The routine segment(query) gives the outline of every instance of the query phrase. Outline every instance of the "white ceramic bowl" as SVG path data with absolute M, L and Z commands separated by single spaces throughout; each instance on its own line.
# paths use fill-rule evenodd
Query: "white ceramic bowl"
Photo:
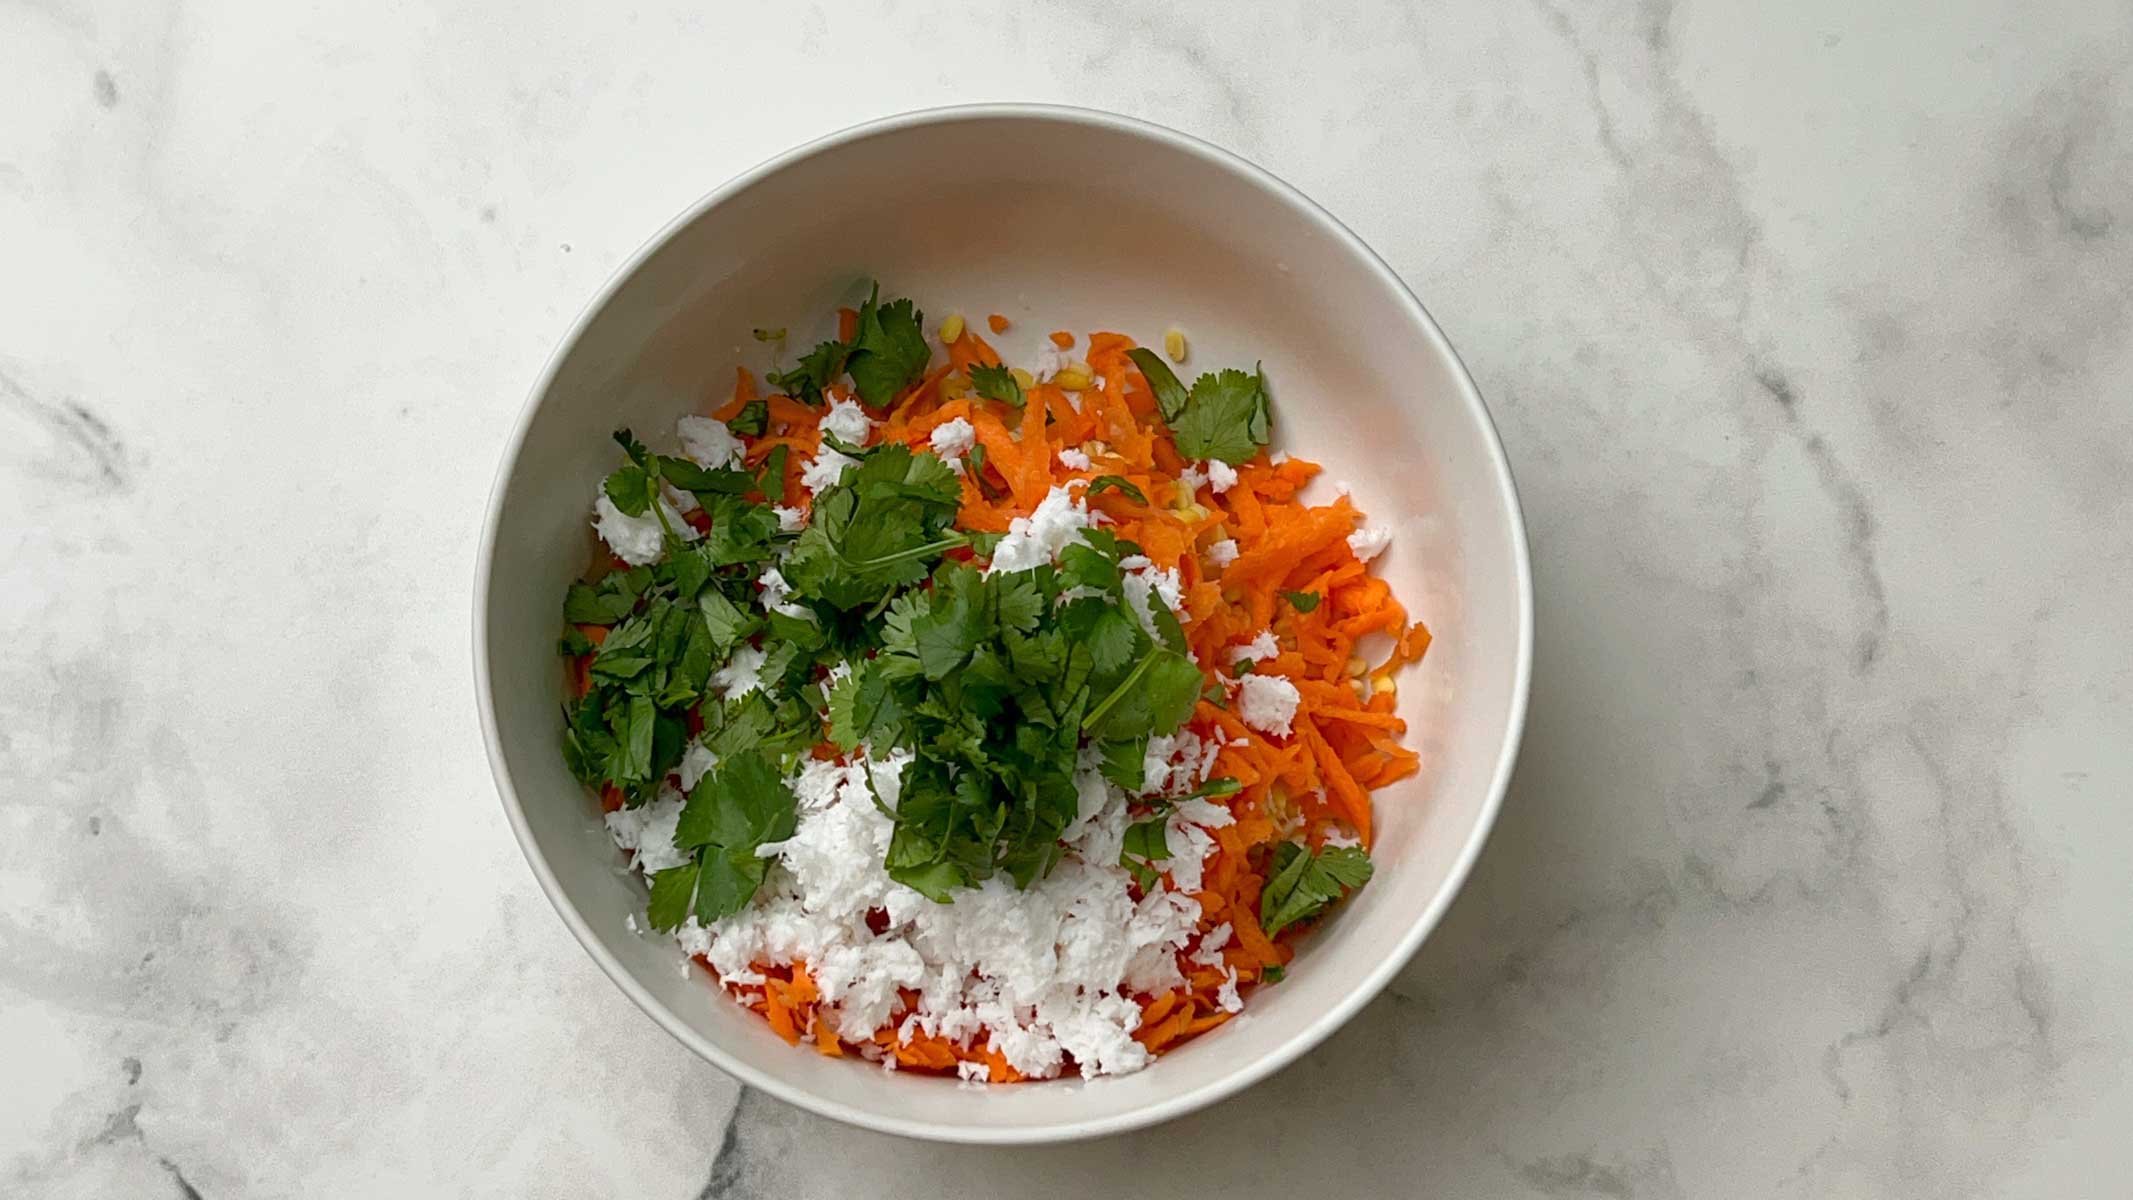
M 574 325 L 534 389 L 502 460 L 480 551 L 474 611 L 475 680 L 489 756 L 509 818 L 543 888 L 580 942 L 627 996 L 689 1048 L 749 1084 L 820 1114 L 891 1133 L 967 1143 L 1032 1143 L 1095 1136 L 1170 1119 L 1235 1092 L 1309 1051 L 1375 995 L 1434 927 L 1477 856 L 1505 790 L 1525 716 L 1533 624 L 1527 549 L 1512 480 L 1482 399 L 1443 335 L 1398 277 L 1350 232 L 1292 188 L 1233 155 L 1169 130 L 1099 112 L 1020 105 L 942 109 L 886 118 L 805 145 L 722 186 L 645 244 Z M 1244 1014 L 1133 1075 L 991 1088 L 883 1070 L 787 1047 L 759 1018 L 726 998 L 663 937 L 629 932 L 646 894 L 606 837 L 597 803 L 566 772 L 557 747 L 565 677 L 554 654 L 561 594 L 588 561 L 588 502 L 616 457 L 610 429 L 669 434 L 676 419 L 729 392 L 736 364 L 763 365 L 751 327 L 790 324 L 795 344 L 808 346 L 869 276 L 921 304 L 931 327 L 950 312 L 1010 314 L 1018 325 L 997 340 L 1011 359 L 1030 356 L 1048 329 L 1118 329 L 1151 343 L 1175 323 L 1191 335 L 1190 369 L 1264 361 L 1275 396 L 1275 446 L 1320 462 L 1396 535 L 1381 570 L 1436 640 L 1399 694 L 1424 771 L 1377 794 L 1376 878 L 1304 944 L 1284 983 L 1252 993 Z

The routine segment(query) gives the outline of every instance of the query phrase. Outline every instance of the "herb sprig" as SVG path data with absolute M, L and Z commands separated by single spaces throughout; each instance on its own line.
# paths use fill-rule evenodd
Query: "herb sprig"
M 830 340 L 815 345 L 792 370 L 768 374 L 769 382 L 801 402 L 818 406 L 824 402 L 824 392 L 848 371 L 862 404 L 881 409 L 923 374 L 931 353 L 923 332 L 923 315 L 909 298 L 881 303 L 877 283 L 858 313 L 852 340 Z

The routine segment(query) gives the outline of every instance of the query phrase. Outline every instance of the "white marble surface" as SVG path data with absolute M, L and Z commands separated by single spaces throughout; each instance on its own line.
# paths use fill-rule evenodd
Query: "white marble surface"
M 1596 1197 L 2123 1196 L 2133 1124 L 2133 299 L 2133 8 L 2088 0 L 1590 4 L 1543 0 L 1407 6 L 1063 3 L 1012 15 L 950 5 L 205 3 L 0 1 L 0 823 L 0 1194 L 37 1197 L 457 1194 L 805 1197 L 1093 1194 Z M 1433 307 L 1493 403 L 1528 503 L 1541 599 L 1533 719 L 1515 791 L 1467 894 L 1392 991 L 1304 1064 L 1209 1112 L 1138 1136 L 1037 1152 L 944 1149 L 843 1130 L 740 1089 L 672 1043 L 603 979 L 549 911 L 509 836 L 482 762 L 469 688 L 468 591 L 478 516 L 500 442 L 552 341 L 622 256 L 698 193 L 792 142 L 899 108 L 1001 97 L 1079 102 L 1157 118 L 1238 150 L 1300 184 L 1377 246 Z

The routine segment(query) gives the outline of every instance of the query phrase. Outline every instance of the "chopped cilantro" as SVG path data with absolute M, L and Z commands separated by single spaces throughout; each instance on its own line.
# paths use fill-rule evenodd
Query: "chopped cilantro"
M 726 651 L 754 632 L 760 623 L 760 619 L 744 611 L 722 592 L 712 590 L 702 592 L 697 598 L 709 633 L 714 643 Z
M 706 469 L 687 459 L 669 456 L 655 456 L 659 476 L 678 489 L 691 492 L 701 498 L 707 495 L 743 495 L 755 488 L 754 477 L 745 472 L 728 468 Z
M 1166 831 L 1167 817 L 1152 817 L 1134 823 L 1127 828 L 1123 841 L 1123 853 L 1149 861 L 1162 861 L 1168 859 L 1171 853 L 1167 844 Z
M 768 374 L 769 382 L 797 400 L 812 405 L 822 405 L 826 390 L 849 371 L 861 401 L 870 407 L 881 408 L 923 374 L 931 353 L 922 331 L 923 316 L 908 298 L 879 303 L 879 288 L 876 284 L 858 315 L 853 339 L 819 342 L 792 370 Z
M 1118 864 L 1132 872 L 1144 888 L 1152 886 L 1159 872 L 1155 864 L 1166 860 L 1172 855 L 1167 843 L 1167 817 L 1158 815 L 1130 824 L 1125 832 Z
M 1188 395 L 1173 372 L 1161 358 L 1146 348 L 1136 347 L 1127 352 L 1129 357 L 1142 372 L 1153 391 L 1160 412 L 1166 422 L 1174 422 L 1187 404 Z
M 1215 798 L 1238 794 L 1242 789 L 1242 782 L 1232 777 L 1216 777 L 1207 780 L 1197 789 L 1185 796 L 1177 799 Z
M 757 854 L 758 846 L 791 837 L 797 821 L 795 797 L 776 766 L 758 750 L 742 750 L 725 759 L 691 791 L 672 838 L 675 848 L 693 852 L 690 862 L 655 874 L 647 916 L 654 929 L 672 929 L 692 914 L 705 924 L 738 911 L 750 900 L 767 874 L 768 861 Z
M 788 449 L 778 445 L 754 471 L 704 468 L 685 458 L 652 453 L 625 430 L 615 435 L 625 460 L 602 484 L 623 512 L 673 519 L 659 499 L 668 486 L 695 496 L 703 535 L 682 543 L 672 524 L 661 561 L 570 586 L 557 650 L 580 661 L 588 689 L 564 709 L 564 759 L 577 778 L 639 806 L 658 794 L 695 736 L 717 763 L 687 797 L 673 840 L 689 861 L 654 876 L 649 911 L 655 928 L 715 920 L 747 906 L 770 870 L 759 848 L 789 838 L 798 822 L 790 779 L 800 760 L 826 740 L 845 752 L 908 750 L 884 864 L 891 877 L 940 902 L 995 876 L 1028 887 L 1066 853 L 1060 838 L 1081 813 L 1079 774 L 1093 765 L 1112 785 L 1139 792 L 1151 741 L 1177 733 L 1202 699 L 1224 704 L 1223 680 L 1210 680 L 1188 653 L 1183 624 L 1165 604 L 1148 605 L 1145 625 L 1127 601 L 1121 560 L 1142 550 L 1107 529 L 1089 528 L 1051 564 L 993 575 L 983 571 L 1002 535 L 957 529 L 964 483 L 938 456 L 894 442 L 866 449 L 825 441 L 856 461 L 814 498 L 806 529 L 785 533 L 771 504 L 784 500 Z M 770 384 L 814 406 L 845 378 L 868 407 L 884 407 L 923 376 L 931 354 L 912 300 L 883 300 L 873 287 L 848 339 L 821 342 Z M 1131 351 L 1184 455 L 1242 463 L 1267 442 L 1267 393 L 1261 374 L 1224 370 L 1184 387 L 1157 356 Z M 1278 850 L 1260 904 L 1269 933 L 1311 918 L 1369 874 L 1360 852 Z M 1119 862 L 1148 885 L 1169 855 L 1165 823 L 1177 802 L 1236 794 L 1237 780 L 1217 777 L 1184 795 L 1148 799 L 1124 833 Z M 1007 367 L 981 364 L 968 369 L 977 396 L 1019 407 L 1029 399 Z M 755 688 L 727 700 L 709 682 L 732 656 L 760 656 Z M 736 436 L 760 440 L 772 429 L 769 401 L 754 400 L 727 422 Z M 1113 491 L 1145 506 L 1148 492 L 1121 475 L 1092 479 L 1087 496 Z M 774 564 L 790 589 L 777 609 L 768 608 L 761 577 Z M 990 496 L 984 445 L 972 446 L 964 468 Z M 1288 592 L 1292 606 L 1306 612 L 1322 597 Z M 785 330 L 757 330 L 760 340 L 782 341 Z
M 632 517 L 642 516 L 652 505 L 658 494 L 657 481 L 643 469 L 632 466 L 623 468 L 610 475 L 604 483 L 604 490 L 617 509 Z
M 1141 727 L 1167 732 L 1175 730 L 1188 717 L 1201 692 L 1203 678 L 1197 665 L 1189 658 L 1165 647 L 1151 647 L 1131 673 L 1084 719 L 1083 728 L 1097 738 L 1115 737 Z
M 564 618 L 568 623 L 611 626 L 626 618 L 635 607 L 639 596 L 653 580 L 650 568 L 635 568 L 630 570 L 613 572 L 591 584 L 579 583 L 571 585 L 566 595 Z
M 774 502 L 783 499 L 785 476 L 789 447 L 780 443 L 767 455 L 757 476 L 757 489 L 769 500 Z
M 884 305 L 878 304 L 879 289 L 877 284 L 859 314 L 854 342 L 846 364 L 861 399 L 868 407 L 885 407 L 897 394 L 923 374 L 931 352 L 922 330 L 923 316 L 909 299 L 894 300 Z
M 691 791 L 674 833 L 675 847 L 685 849 L 714 844 L 731 849 L 751 849 L 764 842 L 779 841 L 791 836 L 796 820 L 794 795 L 775 765 L 760 751 L 743 749 L 726 757 Z
M 1249 461 L 1268 440 L 1269 403 L 1263 373 L 1226 369 L 1218 373 L 1203 374 L 1194 383 L 1185 406 L 1170 422 L 1179 452 L 1189 459 L 1217 459 L 1235 465 Z
M 960 484 L 944 462 L 930 453 L 914 453 L 903 445 L 887 445 L 846 471 L 840 483 L 816 496 L 812 523 L 799 537 L 782 571 L 798 595 L 845 611 L 876 603 L 894 588 L 923 580 L 932 560 L 965 542 L 963 536 L 943 537 L 961 502 Z
M 828 341 L 817 344 L 814 349 L 802 356 L 798 365 L 790 371 L 769 373 L 767 379 L 773 386 L 783 389 L 787 395 L 806 404 L 818 406 L 824 402 L 824 391 L 845 373 L 847 359 L 852 351 L 851 345 L 841 341 Z
M 1372 875 L 1372 863 L 1360 848 L 1327 847 L 1314 854 L 1295 842 L 1284 842 L 1277 848 L 1272 873 L 1261 891 L 1260 922 L 1269 938 L 1292 924 L 1315 917 L 1345 892 L 1363 886 Z
M 740 436 L 753 437 L 761 436 L 768 429 L 768 404 L 764 399 L 749 400 L 736 415 L 726 423 L 730 432 Z
M 973 363 L 968 369 L 972 387 L 980 396 L 1019 408 L 1025 404 L 1025 397 L 1021 386 L 1007 366 Z
M 1131 482 L 1117 475 L 1106 475 L 1097 477 L 1090 482 L 1085 494 L 1089 499 L 1107 490 L 1118 490 L 1128 498 L 1139 504 L 1146 505 L 1148 501 L 1143 491 Z
M 1290 603 L 1294 610 L 1300 613 L 1310 613 L 1317 608 L 1323 597 L 1317 592 L 1285 591 L 1280 594 Z

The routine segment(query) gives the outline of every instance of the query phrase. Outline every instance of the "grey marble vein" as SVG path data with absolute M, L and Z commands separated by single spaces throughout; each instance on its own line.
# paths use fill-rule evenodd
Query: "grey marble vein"
M 0 1193 L 10 1197 L 483 1195 L 785 1197 L 1135 1194 L 1161 1179 L 1216 1193 L 1648 1198 L 2111 1196 L 2133 1166 L 2133 633 L 2133 9 L 2068 0 L 1737 6 L 1690 0 L 1127 6 L 1098 0 L 1000 13 L 935 2 L 766 7 L 435 4 L 397 22 L 367 12 L 165 1 L 0 5 L 12 100 L 0 128 L 0 1012 Z M 1170 123 L 1257 157 L 1348 220 L 1416 287 L 1476 373 L 1519 474 L 1536 556 L 1539 644 L 1528 745 L 1498 831 L 1447 921 L 1390 989 L 1317 1053 L 1215 1110 L 1098 1145 L 1010 1151 L 932 1147 L 839 1128 L 723 1078 L 642 1019 L 584 957 L 541 899 L 491 798 L 466 679 L 465 577 L 493 455 L 549 342 L 639 238 L 712 184 L 788 145 L 886 110 L 1019 95 L 1113 108 Z

